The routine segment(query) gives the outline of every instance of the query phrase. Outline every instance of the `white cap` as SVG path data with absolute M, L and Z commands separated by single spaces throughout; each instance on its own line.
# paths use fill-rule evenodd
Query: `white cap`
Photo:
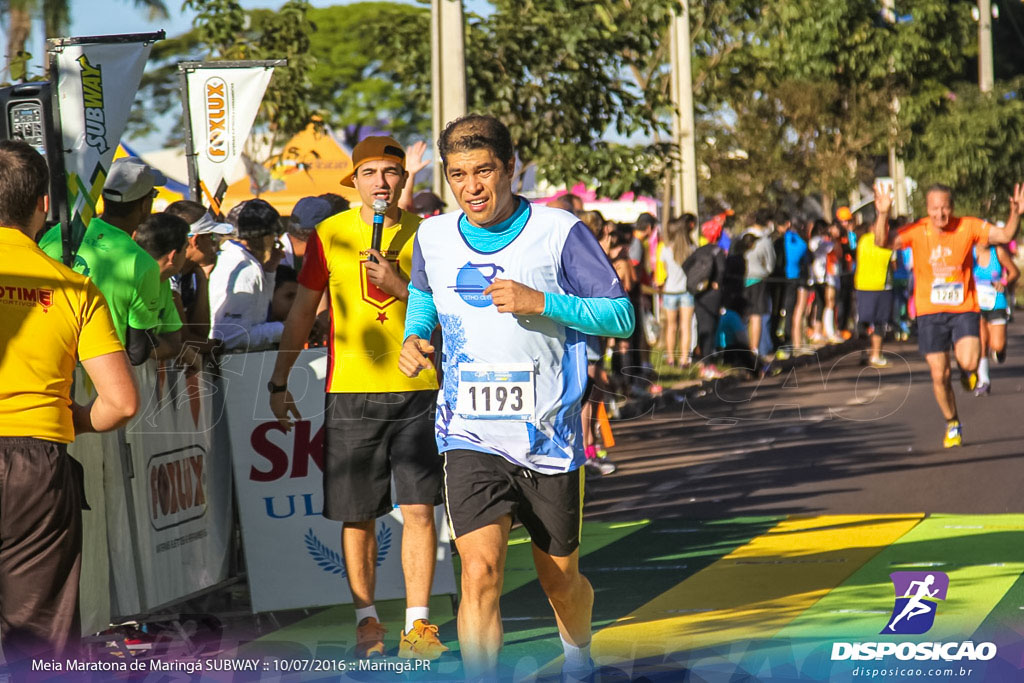
M 190 225 L 189 235 L 215 234 L 225 236 L 234 232 L 234 228 L 231 224 L 218 222 L 216 220 L 210 212 L 206 212 L 200 219 Z
M 165 185 L 167 180 L 163 174 L 144 163 L 141 159 L 134 157 L 126 157 L 115 160 L 112 164 L 104 185 L 103 194 L 104 199 L 121 203 L 128 203 L 142 198 L 148 194 L 156 187 Z

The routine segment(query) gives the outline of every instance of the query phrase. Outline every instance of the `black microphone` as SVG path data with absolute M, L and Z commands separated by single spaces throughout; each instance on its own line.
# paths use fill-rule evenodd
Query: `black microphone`
M 374 212 L 372 229 L 371 248 L 379 252 L 381 248 L 383 229 L 384 215 L 387 209 L 387 202 L 382 199 L 378 199 L 373 202 L 372 207 Z M 370 255 L 369 260 L 374 263 L 378 262 L 375 256 Z

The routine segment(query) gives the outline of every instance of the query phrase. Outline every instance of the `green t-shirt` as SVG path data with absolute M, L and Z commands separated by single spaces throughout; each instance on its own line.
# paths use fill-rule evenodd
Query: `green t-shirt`
M 115 329 L 123 344 L 128 326 L 141 330 L 152 330 L 160 325 L 159 308 L 161 296 L 161 285 L 158 263 L 124 231 L 98 218 L 92 218 L 72 266 L 74 271 L 91 278 L 108 303 Z M 38 245 L 48 256 L 60 262 L 62 256 L 62 243 L 60 225 L 47 230 Z

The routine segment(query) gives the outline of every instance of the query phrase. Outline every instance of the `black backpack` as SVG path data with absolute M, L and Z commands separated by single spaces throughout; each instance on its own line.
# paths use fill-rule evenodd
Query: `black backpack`
M 715 266 L 715 260 L 720 248 L 715 244 L 707 244 L 696 249 L 684 262 L 682 266 L 687 279 L 686 288 L 691 295 L 699 295 L 707 289 L 714 274 Z

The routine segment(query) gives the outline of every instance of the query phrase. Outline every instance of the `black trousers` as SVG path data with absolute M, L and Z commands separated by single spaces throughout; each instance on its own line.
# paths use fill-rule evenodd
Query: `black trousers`
M 837 332 L 848 329 L 854 311 L 853 288 L 853 282 L 854 278 L 853 274 L 845 274 L 840 276 L 838 289 L 836 295 L 836 314 L 835 327 Z
M 78 600 L 82 545 L 83 472 L 80 464 L 68 455 L 64 445 L 32 438 L 0 437 L 0 637 L 7 662 L 16 669 L 26 666 L 29 658 L 74 657 L 79 644 L 81 627 Z
M 719 290 L 712 289 L 706 291 L 695 297 L 695 317 L 697 325 L 697 343 L 700 349 L 701 358 L 707 357 L 715 352 L 715 341 L 722 296 Z
M 792 328 L 791 321 L 796 304 L 800 279 L 787 279 L 782 281 L 769 283 L 772 300 L 772 309 L 770 327 L 770 334 L 776 347 L 790 343 L 792 335 Z

